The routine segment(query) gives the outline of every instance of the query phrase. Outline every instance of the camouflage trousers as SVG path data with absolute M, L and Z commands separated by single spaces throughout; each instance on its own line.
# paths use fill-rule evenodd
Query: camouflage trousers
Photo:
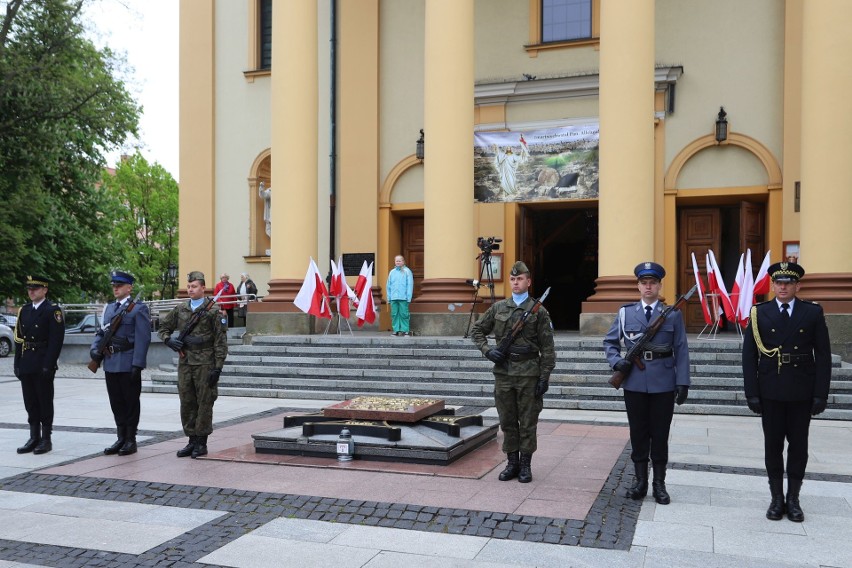
M 178 388 L 181 420 L 184 432 L 188 436 L 209 436 L 213 430 L 213 405 L 218 396 L 218 386 L 209 387 L 207 381 L 208 374 L 214 367 L 213 363 L 205 365 L 196 365 L 180 364 L 178 370 Z
M 504 453 L 519 451 L 525 453 L 534 453 L 537 448 L 537 424 L 539 415 L 543 407 L 543 397 L 535 397 L 535 387 L 539 377 L 533 376 L 512 376 L 495 373 L 495 383 L 494 396 L 501 429 L 504 435 L 502 449 Z

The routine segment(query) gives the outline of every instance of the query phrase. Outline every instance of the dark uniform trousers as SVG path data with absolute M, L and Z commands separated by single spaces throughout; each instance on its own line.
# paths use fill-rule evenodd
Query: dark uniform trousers
M 141 391 L 141 375 L 134 379 L 134 372 L 105 372 L 107 390 L 111 408 L 117 427 L 127 432 L 132 436 L 136 433 L 140 419 L 141 407 L 140 401 Z
M 21 373 L 20 378 L 23 398 L 28 417 L 28 423 L 32 426 L 38 426 L 42 424 L 48 427 L 52 426 L 54 415 L 54 381 L 55 371 L 51 370 L 47 373 Z
M 210 371 L 216 367 L 211 360 L 211 364 L 192 365 L 181 362 L 179 366 L 178 381 L 178 387 L 180 402 L 180 413 L 184 431 L 187 436 L 209 436 L 213 430 L 213 411 L 214 403 L 218 397 L 218 390 L 217 386 L 210 387 L 207 382 Z
M 788 443 L 786 468 L 788 479 L 800 480 L 804 479 L 808 458 L 808 443 L 812 404 L 811 400 L 799 401 L 781 401 L 762 399 L 762 423 L 764 435 L 765 465 L 769 479 L 782 479 L 785 473 L 783 457 L 785 437 Z
M 657 393 L 652 393 L 624 390 L 624 400 L 630 428 L 630 436 L 632 449 L 631 458 L 633 462 L 647 462 L 650 457 L 653 464 L 667 464 L 668 458 L 668 442 L 674 407 L 673 393 L 669 392 Z
M 543 407 L 543 397 L 535 397 L 535 388 L 539 377 L 523 376 L 512 376 L 495 372 L 495 404 L 500 422 L 500 427 L 504 435 L 502 448 L 505 453 L 520 451 L 526 453 L 534 453 L 537 449 L 537 424 L 539 415 Z

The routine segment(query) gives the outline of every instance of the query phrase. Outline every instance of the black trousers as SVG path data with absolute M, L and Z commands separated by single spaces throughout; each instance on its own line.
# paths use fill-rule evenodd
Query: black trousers
M 117 428 L 124 428 L 127 436 L 135 436 L 140 418 L 140 411 L 141 377 L 135 380 L 132 372 L 120 373 L 105 372 L 107 390 L 111 408 Z
M 624 396 L 629 425 L 630 437 L 632 449 L 631 458 L 633 462 L 648 462 L 649 456 L 653 464 L 668 464 L 668 441 L 674 406 L 674 392 L 656 393 L 648 393 L 625 390 Z
M 24 403 L 28 418 L 28 423 L 32 426 L 42 425 L 52 427 L 54 415 L 54 382 L 55 370 L 45 374 L 41 373 L 21 374 L 20 379 Z
M 769 479 L 783 479 L 785 470 L 783 456 L 785 439 L 788 445 L 786 471 L 788 479 L 803 480 L 808 460 L 808 443 L 812 401 L 775 401 L 762 398 L 761 402 L 762 408 L 762 423 L 764 435 L 765 465 Z

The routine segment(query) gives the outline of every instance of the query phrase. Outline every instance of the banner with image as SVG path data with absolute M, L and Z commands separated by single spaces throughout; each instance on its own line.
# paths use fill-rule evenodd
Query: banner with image
M 474 137 L 474 197 L 476 202 L 521 202 L 549 200 L 597 198 L 599 193 L 598 178 L 598 159 L 599 127 L 597 123 L 538 130 L 502 132 L 475 132 Z

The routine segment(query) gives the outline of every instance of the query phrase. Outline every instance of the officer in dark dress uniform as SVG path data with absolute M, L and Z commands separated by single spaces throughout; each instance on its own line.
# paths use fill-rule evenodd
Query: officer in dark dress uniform
M 685 326 L 681 312 L 677 310 L 670 312 L 642 355 L 645 368 L 642 369 L 621 357 L 622 343 L 626 352 L 641 338 L 653 321 L 662 316 L 664 306 L 659 297 L 665 272 L 662 266 L 653 262 L 643 262 L 633 269 L 641 298 L 639 302 L 627 304 L 621 307 L 603 342 L 607 359 L 612 368 L 627 375 L 623 384 L 625 406 L 627 412 L 635 475 L 634 485 L 626 491 L 628 497 L 637 500 L 643 499 L 648 493 L 648 462 L 650 457 L 653 471 L 652 493 L 656 502 L 665 505 L 671 502 L 665 483 L 668 456 L 668 441 L 675 403 L 681 405 L 686 401 L 690 382 L 689 356 Z
M 801 266 L 792 262 L 780 262 L 769 267 L 768 272 L 773 282 L 774 299 L 754 306 L 751 311 L 748 327 L 744 334 L 742 361 L 745 394 L 749 408 L 762 417 L 764 440 L 765 464 L 769 481 L 771 502 L 765 516 L 771 520 L 780 520 L 786 511 L 789 521 L 802 522 L 805 518 L 799 502 L 799 494 L 808 461 L 808 439 L 811 416 L 825 411 L 830 387 L 831 371 L 830 339 L 822 306 L 797 298 L 801 279 L 805 272 Z M 788 444 L 786 470 L 788 483 L 786 501 L 783 490 L 784 464 L 783 454 L 785 438 Z
M 549 378 L 555 366 L 555 351 L 552 324 L 547 310 L 542 306 L 528 317 L 521 332 L 506 353 L 488 346 L 487 335 L 493 332 L 498 346 L 525 312 L 534 308 L 536 301 L 528 292 L 531 282 L 530 273 L 525 263 L 518 261 L 513 265 L 510 274 L 512 296 L 493 304 L 472 328 L 472 339 L 484 356 L 496 364 L 492 370 L 495 377 L 494 397 L 504 441 L 502 447 L 508 458 L 507 467 L 497 476 L 501 482 L 517 478 L 520 483 L 532 482 L 531 463 L 532 454 L 537 450 L 537 421 L 543 406 L 543 396 L 549 388 Z
M 28 277 L 26 284 L 30 301 L 19 310 L 14 336 L 15 341 L 14 374 L 20 381 L 31 435 L 25 444 L 17 449 L 17 454 L 28 453 L 43 454 L 52 451 L 51 433 L 54 415 L 54 378 L 60 353 L 63 345 L 65 332 L 63 314 L 59 306 L 46 298 L 49 283 L 45 278 Z
M 110 446 L 104 449 L 104 454 L 126 456 L 137 452 L 136 435 L 140 418 L 140 399 L 142 379 L 142 371 L 146 366 L 147 354 L 151 339 L 151 320 L 148 307 L 141 303 L 134 303 L 124 313 L 107 346 L 103 344 L 107 328 L 126 305 L 132 302 L 131 295 L 135 278 L 126 272 L 114 271 L 110 275 L 115 301 L 105 307 L 102 318 L 103 326 L 98 332 L 90 348 L 90 357 L 97 362 L 102 361 L 106 379 L 106 386 L 117 429 L 117 440 Z

